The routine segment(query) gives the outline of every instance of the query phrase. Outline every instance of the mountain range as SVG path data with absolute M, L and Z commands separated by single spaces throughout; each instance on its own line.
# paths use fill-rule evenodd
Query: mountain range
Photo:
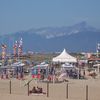
M 89 25 L 88 25 L 86 21 L 83 21 L 81 22 L 71 26 L 54 27 L 50 27 L 36 28 L 38 29 L 33 28 L 25 31 L 21 31 L 10 34 L 0 35 L 0 43 L 4 43 L 7 44 L 7 47 L 9 51 L 12 50 L 14 42 L 17 40 L 19 41 L 21 37 L 23 40 L 23 48 L 24 52 L 30 51 L 37 52 L 51 52 L 62 51 L 65 47 L 67 51 L 74 52 L 94 52 L 96 51 L 96 47 L 97 43 L 100 43 L 100 29 L 96 29 L 96 28 Z

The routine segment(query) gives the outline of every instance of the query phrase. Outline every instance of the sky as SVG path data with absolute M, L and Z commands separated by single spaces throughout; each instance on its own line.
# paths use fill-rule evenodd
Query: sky
M 100 28 L 100 0 L 0 0 L 0 34 L 9 34 L 15 32 L 21 31 L 23 30 L 27 30 L 32 28 L 49 27 L 49 26 L 53 27 L 68 26 L 78 23 L 82 21 L 86 21 L 88 24 L 97 28 Z

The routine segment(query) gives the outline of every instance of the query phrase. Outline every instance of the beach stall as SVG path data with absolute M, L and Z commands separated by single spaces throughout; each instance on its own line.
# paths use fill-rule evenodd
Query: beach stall
M 94 63 L 93 68 L 95 68 L 99 75 L 100 73 L 100 64 L 95 64 Z
M 50 64 L 48 64 L 44 62 L 42 62 L 42 63 L 33 67 L 32 67 L 31 71 L 32 75 L 32 78 L 44 79 L 45 76 L 47 76 L 47 69 L 49 65 Z
M 74 66 L 77 62 L 77 58 L 74 57 L 67 53 L 66 49 L 64 49 L 58 56 L 53 58 L 52 61 L 54 64 L 58 63 L 59 64 L 59 68 L 61 72 L 61 74 L 64 73 L 68 74 L 65 76 L 69 75 L 67 76 L 72 76 L 74 74 L 75 77 L 76 73 L 75 66 Z M 57 70 L 58 70 L 55 66 L 57 72 Z
M 0 78 L 3 79 L 8 79 L 8 73 L 9 67 L 7 66 L 1 66 L 0 69 Z
M 13 77 L 19 78 L 23 78 L 23 74 L 24 74 L 23 68 L 25 64 L 20 61 L 16 62 L 12 64 L 11 65 L 12 69 L 14 69 L 13 75 L 15 76 Z
M 62 64 L 61 68 L 64 69 L 69 70 L 75 68 L 75 66 L 69 63 L 66 63 Z
M 77 78 L 78 74 L 78 71 L 74 65 L 69 63 L 64 63 L 66 64 L 62 64 L 61 69 L 61 73 L 66 73 L 66 77 L 75 78 Z

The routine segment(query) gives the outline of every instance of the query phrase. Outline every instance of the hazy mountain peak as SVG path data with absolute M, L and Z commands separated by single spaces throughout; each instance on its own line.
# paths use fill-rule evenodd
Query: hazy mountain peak
M 44 51 L 42 50 L 49 51 L 47 50 L 52 51 L 61 50 L 63 48 L 70 49 L 68 50 L 74 51 L 91 50 L 95 50 L 96 44 L 100 42 L 100 31 L 95 28 L 90 26 L 90 25 L 87 24 L 87 22 L 83 21 L 79 23 L 71 26 L 55 27 L 47 27 L 36 29 L 32 29 L 25 31 L 21 31 L 11 34 L 4 35 L 0 36 L 0 43 L 4 43 L 8 45 L 9 45 L 10 42 L 10 45 L 13 45 L 14 41 L 19 40 L 22 36 L 23 40 L 23 47 L 25 51 L 30 50 L 34 51 L 34 50 L 38 51 L 36 50 Z M 10 46 L 7 48 L 11 47 L 12 50 L 12 47 Z
M 88 25 L 86 21 L 81 21 L 83 22 L 80 22 L 71 26 L 56 27 L 45 27 L 34 29 L 36 28 L 32 28 L 26 31 L 24 31 L 26 30 L 17 32 L 14 34 L 25 34 L 26 33 L 31 34 L 35 34 L 43 37 L 48 39 L 52 38 L 61 37 L 67 35 L 78 34 L 79 32 L 88 31 L 99 31 L 97 29 Z
M 78 26 L 85 27 L 87 26 L 87 22 L 86 21 L 82 21 L 82 22 L 76 24 L 74 24 Z
M 97 29 L 88 25 L 86 21 L 82 21 L 82 22 L 75 24 L 71 26 L 56 27 L 44 27 L 35 29 L 35 28 L 30 29 L 26 31 L 19 32 L 21 35 L 23 33 L 32 34 L 44 37 L 44 38 L 49 39 L 58 37 L 62 37 L 66 35 L 67 36 L 74 34 L 77 34 L 81 32 L 88 31 L 97 31 Z

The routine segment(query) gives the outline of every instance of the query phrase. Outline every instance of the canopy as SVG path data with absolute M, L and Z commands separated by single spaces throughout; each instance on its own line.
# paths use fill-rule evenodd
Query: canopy
M 25 65 L 25 64 L 19 61 L 17 62 L 16 62 L 10 65 L 13 67 L 20 67 Z
M 39 69 L 37 68 L 44 69 L 45 69 L 50 65 L 45 62 L 42 62 L 42 63 L 33 67 L 32 69 Z
M 100 64 L 96 64 L 94 65 L 92 66 L 94 67 L 100 67 Z
M 77 59 L 74 57 L 68 54 L 65 49 L 64 49 L 62 53 L 56 57 L 55 57 L 51 60 L 54 62 L 62 62 L 63 63 L 68 62 L 73 63 L 77 62 Z
M 74 68 L 75 66 L 71 64 L 67 63 L 64 64 L 63 63 L 61 67 L 64 68 Z

